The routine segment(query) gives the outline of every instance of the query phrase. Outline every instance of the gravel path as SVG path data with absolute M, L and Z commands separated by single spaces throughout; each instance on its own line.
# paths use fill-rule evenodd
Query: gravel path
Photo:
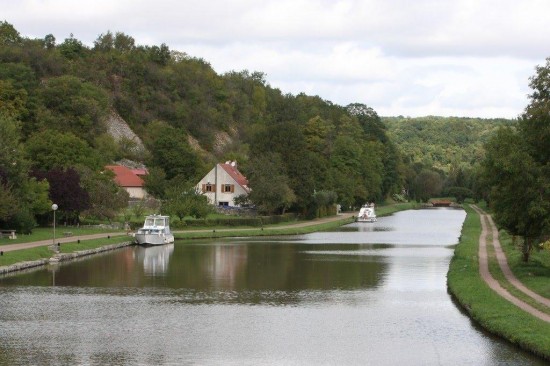
M 536 317 L 550 323 L 550 315 L 543 312 L 512 295 L 509 291 L 502 287 L 489 271 L 487 248 L 487 238 L 489 234 L 493 235 L 491 244 L 495 248 L 495 252 L 499 265 L 507 280 L 515 287 L 536 301 L 542 304 L 550 307 L 550 300 L 535 293 L 524 286 L 513 274 L 508 264 L 499 242 L 498 231 L 491 217 L 482 210 L 476 206 L 472 206 L 480 216 L 482 231 L 479 241 L 479 271 L 481 276 L 488 286 L 498 294 L 523 310 Z

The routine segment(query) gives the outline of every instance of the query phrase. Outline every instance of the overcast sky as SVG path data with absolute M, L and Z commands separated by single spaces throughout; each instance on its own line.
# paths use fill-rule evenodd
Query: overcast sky
M 529 78 L 550 54 L 550 0 L 350 0 L 336 1 L 322 0 L 153 0 L 0 0 L 0 19 L 11 23 L 24 36 L 40 39 L 51 32 L 60 43 L 71 34 L 90 47 L 101 33 L 121 31 L 135 38 L 137 44 L 146 45 L 166 44 L 171 48 L 205 60 L 219 73 L 244 70 L 265 72 L 268 83 L 285 93 L 317 95 L 336 104 L 363 103 L 373 108 L 382 116 L 423 116 L 427 115 L 516 118 L 528 104 Z

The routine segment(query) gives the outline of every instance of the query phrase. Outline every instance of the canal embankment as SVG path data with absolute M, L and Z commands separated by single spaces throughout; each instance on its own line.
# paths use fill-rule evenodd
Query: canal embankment
M 451 293 L 469 314 L 471 318 L 486 330 L 507 340 L 516 345 L 550 361 L 550 323 L 535 317 L 506 299 L 499 293 L 489 286 L 480 273 L 480 240 L 492 240 L 494 235 L 492 231 L 487 234 L 483 232 L 480 216 L 472 207 L 466 205 L 467 216 L 462 229 L 460 243 L 456 246 L 454 255 L 451 261 L 448 276 L 448 288 Z M 487 266 L 492 275 L 501 283 L 503 288 L 509 287 L 505 276 L 500 271 L 494 249 L 488 251 Z M 550 315 L 550 309 L 541 308 L 543 312 Z M 485 265 L 482 260 L 481 266 Z
M 115 232 L 80 236 L 69 238 L 58 238 L 55 242 L 60 244 L 53 252 L 51 248 L 52 241 L 48 240 L 5 245 L 0 246 L 2 253 L 0 257 L 0 274 L 12 272 L 73 259 L 115 249 L 133 244 L 124 233 Z M 286 235 L 301 235 L 324 230 L 330 230 L 355 221 L 356 212 L 346 212 L 338 215 L 319 219 L 274 225 L 267 225 L 263 227 L 226 228 L 222 227 L 191 230 L 177 230 L 174 233 L 177 240 L 184 240 L 231 237 L 273 236 Z M 390 215 L 395 212 L 421 207 L 415 202 L 382 205 L 376 208 L 378 217 Z
M 60 249 L 52 250 L 48 248 L 47 250 L 53 254 L 48 258 L 42 258 L 34 260 L 17 261 L 16 263 L 0 266 L 0 274 L 4 274 L 24 270 L 49 264 L 53 264 L 92 255 L 114 250 L 134 244 L 133 241 L 126 238 L 125 241 L 117 243 L 105 245 L 104 243 L 100 246 L 94 248 L 81 250 L 75 250 L 69 249 L 68 253 L 59 252 Z M 37 250 L 31 249 L 24 249 L 21 251 L 31 251 L 30 255 L 34 255 Z

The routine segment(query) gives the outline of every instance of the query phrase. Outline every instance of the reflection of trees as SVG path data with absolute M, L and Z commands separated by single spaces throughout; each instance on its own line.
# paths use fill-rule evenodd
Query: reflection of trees
M 169 278 L 178 281 L 180 287 L 202 290 L 215 289 L 219 290 L 286 291 L 340 289 L 357 289 L 376 286 L 387 264 L 374 260 L 370 256 L 354 255 L 353 252 L 361 247 L 355 244 L 343 245 L 304 245 L 277 243 L 272 245 L 263 243 L 229 244 L 184 246 L 174 254 L 178 265 L 171 266 L 170 271 L 175 273 Z
M 56 286 L 141 287 L 163 287 L 196 291 L 200 293 L 231 290 L 243 301 L 265 301 L 265 296 L 284 296 L 286 301 L 294 301 L 300 291 L 334 290 L 351 290 L 376 287 L 387 268 L 387 264 L 371 256 L 359 255 L 355 252 L 364 246 L 360 244 L 300 244 L 280 242 L 271 243 L 253 242 L 239 243 L 228 241 L 217 243 L 196 241 L 191 243 L 146 248 L 131 247 L 100 255 L 59 265 L 56 275 Z M 51 286 L 51 274 L 45 269 L 4 279 L 2 283 L 14 285 L 29 284 Z

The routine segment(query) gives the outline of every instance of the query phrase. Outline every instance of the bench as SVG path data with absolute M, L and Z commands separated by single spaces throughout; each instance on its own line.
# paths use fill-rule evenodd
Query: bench
M 73 233 L 71 232 L 63 232 L 63 236 L 65 237 L 69 237 L 73 236 Z
M 0 230 L 0 237 L 1 239 L 4 235 L 8 235 L 8 238 L 11 239 L 17 239 L 16 232 L 16 230 L 10 229 L 8 230 Z

